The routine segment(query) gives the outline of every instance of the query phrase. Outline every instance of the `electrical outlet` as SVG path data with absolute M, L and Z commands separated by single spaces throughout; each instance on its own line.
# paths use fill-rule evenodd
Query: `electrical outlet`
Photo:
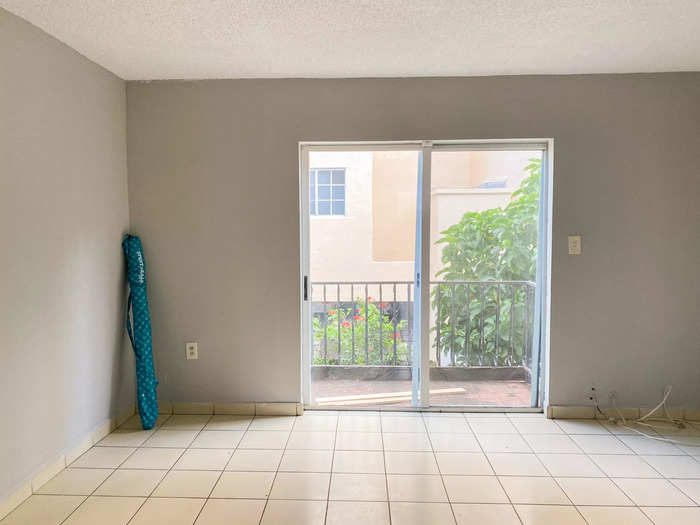
M 568 255 L 579 255 L 582 253 L 581 236 L 579 235 L 572 235 L 568 237 Z
M 194 360 L 198 359 L 198 343 L 194 342 L 189 342 L 191 343 L 186 343 L 186 356 L 187 360 Z

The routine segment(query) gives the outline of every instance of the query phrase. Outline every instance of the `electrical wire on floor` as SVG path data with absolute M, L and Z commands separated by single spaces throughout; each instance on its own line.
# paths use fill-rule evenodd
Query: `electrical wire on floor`
M 693 443 L 656 435 L 650 434 L 630 425 L 635 425 L 648 428 L 653 432 L 659 429 L 667 433 L 673 430 L 681 431 L 688 428 L 700 431 L 700 427 L 695 423 L 682 418 L 674 418 L 670 413 L 666 404 L 673 387 L 669 385 L 665 387 L 663 397 L 660 403 L 645 415 L 633 420 L 627 420 L 617 406 L 615 395 L 611 395 L 611 405 L 617 416 L 617 418 L 604 413 L 600 408 L 597 393 L 594 387 L 591 398 L 595 403 L 596 412 L 604 419 L 612 424 L 617 425 L 653 440 L 692 447 L 700 447 L 700 442 Z

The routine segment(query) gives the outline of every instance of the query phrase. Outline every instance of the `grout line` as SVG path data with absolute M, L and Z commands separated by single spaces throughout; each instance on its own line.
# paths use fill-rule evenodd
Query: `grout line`
M 452 502 L 449 496 L 443 474 L 442 473 L 438 462 L 436 457 L 435 448 L 432 443 L 432 439 L 425 418 L 421 416 L 422 421 L 427 435 L 428 441 L 430 443 L 431 451 L 432 456 L 438 470 L 439 477 L 451 512 L 452 513 L 453 521 L 456 525 L 457 521 Z
M 270 500 L 271 495 L 275 485 L 280 466 L 287 448 L 287 444 L 288 444 L 291 437 L 292 430 L 290 428 L 290 430 L 284 445 L 283 452 L 274 474 L 272 482 L 270 486 L 270 490 L 265 501 L 265 504 L 258 523 L 260 525 L 263 519 L 268 505 Z M 250 425 L 252 425 L 255 418 L 251 421 Z M 292 429 L 293 429 L 296 420 L 292 425 Z
M 491 462 L 478 437 L 465 414 L 464 418 L 467 425 L 471 432 L 472 432 L 481 452 L 484 456 L 490 467 L 503 492 L 508 500 L 519 522 L 523 524 L 522 518 L 516 509 L 509 494 L 505 489 Z
M 379 424 L 381 447 L 384 469 L 385 485 L 387 497 L 387 503 L 389 518 L 389 525 L 392 525 L 392 503 L 388 485 L 388 476 L 386 460 L 386 452 L 383 439 L 384 433 L 383 424 L 383 417 L 382 413 L 379 413 Z
M 334 474 L 333 473 L 333 467 L 335 452 L 335 447 L 336 443 L 340 417 L 336 415 L 336 422 L 334 434 L 333 439 L 333 449 L 331 455 L 331 461 L 329 479 L 329 484 L 327 496 L 325 512 L 324 517 L 324 525 L 327 521 L 328 517 L 328 511 L 330 504 L 330 493 Z M 294 425 L 296 427 L 296 420 Z

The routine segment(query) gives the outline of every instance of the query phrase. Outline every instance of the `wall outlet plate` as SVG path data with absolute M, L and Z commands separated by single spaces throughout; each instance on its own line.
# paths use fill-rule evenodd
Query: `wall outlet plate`
M 189 342 L 191 343 L 186 343 L 186 356 L 187 360 L 194 360 L 198 359 L 198 343 L 194 342 Z
M 581 236 L 579 235 L 572 235 L 568 237 L 568 251 L 569 255 L 579 255 L 582 253 Z

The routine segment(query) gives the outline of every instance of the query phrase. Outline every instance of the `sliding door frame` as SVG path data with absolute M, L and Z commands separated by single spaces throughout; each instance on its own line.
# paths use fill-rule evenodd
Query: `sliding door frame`
M 552 194 L 554 151 L 554 139 L 531 139 L 447 140 L 316 142 L 299 142 L 300 291 L 301 323 L 301 401 L 305 407 L 317 408 L 310 404 L 312 355 L 311 310 L 309 211 L 309 152 L 314 151 L 420 151 L 416 227 L 416 260 L 414 282 L 420 294 L 420 304 L 415 307 L 416 328 L 421 326 L 416 338 L 420 355 L 420 376 L 412 381 L 412 407 L 391 407 L 391 410 L 516 411 L 540 411 L 548 396 L 546 376 L 549 362 L 549 344 Z M 504 151 L 525 150 L 541 151 L 543 155 L 538 239 L 537 277 L 533 358 L 531 407 L 496 407 L 474 406 L 432 407 L 430 403 L 430 334 L 430 232 L 432 151 Z M 381 410 L 381 407 L 369 407 L 370 410 Z M 341 410 L 346 407 L 330 407 Z

